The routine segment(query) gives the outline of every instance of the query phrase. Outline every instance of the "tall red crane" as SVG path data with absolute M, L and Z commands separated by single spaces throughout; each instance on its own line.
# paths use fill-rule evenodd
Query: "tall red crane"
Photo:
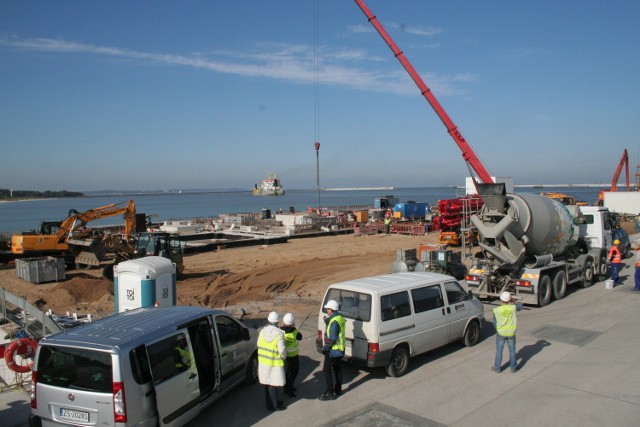
M 380 23 L 378 19 L 374 16 L 365 4 L 363 0 L 355 0 L 370 22 L 391 49 L 398 60 L 404 67 L 418 87 L 423 95 L 446 127 L 448 132 L 452 137 L 462 152 L 462 156 L 468 166 L 478 177 L 482 183 L 493 183 L 493 179 L 468 143 L 433 94 L 427 85 L 423 81 L 404 54 L 398 47 Z
M 623 166 L 625 167 L 626 177 L 626 191 L 629 192 L 630 190 L 630 179 L 629 172 L 628 153 L 626 148 L 623 152 L 622 156 L 613 177 L 611 186 L 609 190 L 601 190 L 599 194 L 598 201 L 598 205 L 602 205 L 604 201 L 604 194 L 606 191 L 610 191 L 614 192 L 617 191 L 617 185 Z

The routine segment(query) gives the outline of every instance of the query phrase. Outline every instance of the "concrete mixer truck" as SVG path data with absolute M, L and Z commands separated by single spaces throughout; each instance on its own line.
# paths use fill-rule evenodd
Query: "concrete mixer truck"
M 606 208 L 598 206 L 586 206 L 564 205 L 556 201 L 537 194 L 506 194 L 504 184 L 478 184 L 478 192 L 483 199 L 484 207 L 470 219 L 479 232 L 479 251 L 472 260 L 472 265 L 465 277 L 468 286 L 476 296 L 496 297 L 503 291 L 511 291 L 520 302 L 544 306 L 554 299 L 562 299 L 566 294 L 568 286 L 575 284 L 587 288 L 597 279 L 604 280 L 608 272 L 607 252 L 612 243 L 611 231 L 612 227 L 611 216 Z

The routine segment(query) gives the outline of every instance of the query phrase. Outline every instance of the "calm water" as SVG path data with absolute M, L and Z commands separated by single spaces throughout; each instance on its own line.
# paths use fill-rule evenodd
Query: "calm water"
M 71 208 L 80 212 L 114 203 L 123 203 L 130 199 L 135 200 L 137 212 L 158 216 L 153 219 L 159 221 L 208 217 L 213 217 L 226 213 L 249 213 L 260 212 L 264 207 L 274 211 L 281 209 L 288 211 L 290 206 L 299 211 L 318 206 L 318 190 L 287 190 L 286 195 L 277 197 L 255 196 L 249 191 L 176 194 L 135 195 L 54 199 L 8 202 L 0 202 L 0 232 L 4 234 L 34 229 L 43 221 L 52 221 L 66 219 Z M 402 203 L 410 200 L 435 204 L 438 200 L 452 198 L 463 195 L 463 189 L 443 187 L 425 187 L 421 188 L 398 188 L 391 190 L 356 190 L 324 191 L 320 192 L 320 207 L 373 205 L 374 199 L 388 195 L 398 197 Z M 555 187 L 551 188 L 517 188 L 515 192 L 559 191 L 591 203 L 596 201 L 599 189 L 586 187 Z M 119 224 L 121 220 L 118 216 L 92 222 L 93 225 Z

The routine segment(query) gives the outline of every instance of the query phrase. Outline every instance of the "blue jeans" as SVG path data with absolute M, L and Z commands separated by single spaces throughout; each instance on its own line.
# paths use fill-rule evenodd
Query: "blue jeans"
M 634 278 L 635 284 L 634 288 L 636 289 L 640 289 L 640 267 L 636 267 L 635 272 L 635 276 Z
M 497 371 L 501 371 L 502 359 L 503 351 L 505 343 L 506 342 L 508 346 L 509 352 L 510 367 L 512 370 L 516 368 L 517 364 L 516 357 L 516 337 L 505 337 L 500 335 L 496 333 L 496 353 L 494 366 Z
M 618 263 L 611 263 L 610 266 L 611 280 L 613 280 L 614 284 L 618 284 L 617 283 L 619 276 L 619 270 L 620 264 Z

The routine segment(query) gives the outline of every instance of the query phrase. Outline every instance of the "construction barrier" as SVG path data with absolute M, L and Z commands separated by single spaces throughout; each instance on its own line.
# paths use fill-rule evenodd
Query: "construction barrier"
M 410 223 L 412 224 L 398 223 L 392 223 L 390 232 L 392 233 L 409 235 L 416 236 L 424 235 L 426 231 L 425 228 L 425 224 L 418 224 Z

